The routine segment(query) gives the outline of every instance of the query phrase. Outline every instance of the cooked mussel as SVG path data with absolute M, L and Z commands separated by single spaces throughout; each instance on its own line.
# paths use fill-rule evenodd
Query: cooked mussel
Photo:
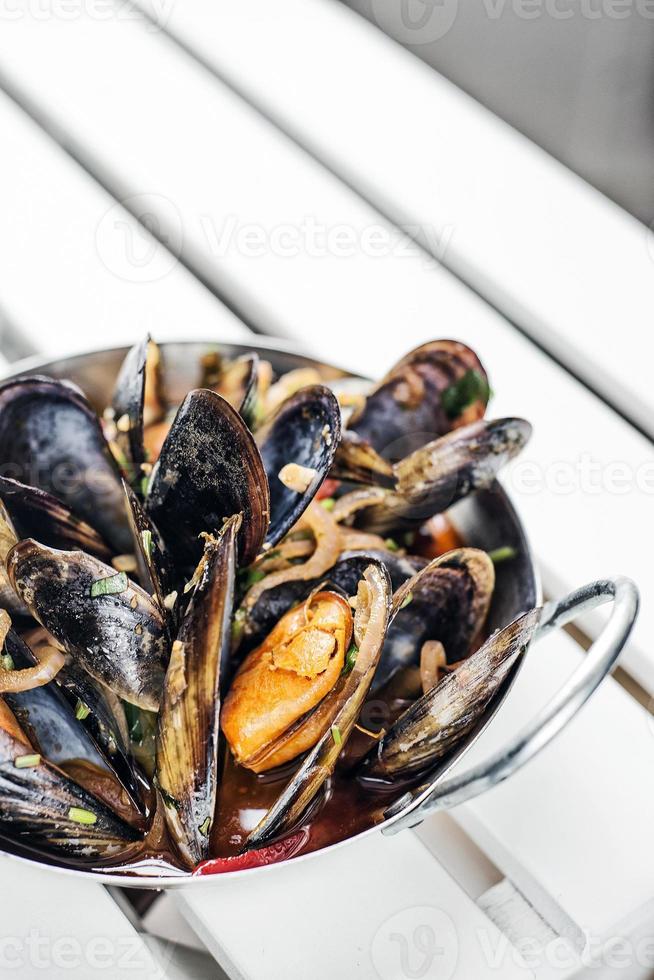
M 531 434 L 531 426 L 524 420 L 515 417 L 490 421 L 482 420 L 458 429 L 415 451 L 395 464 L 393 468 L 396 479 L 396 489 L 387 492 L 377 500 L 371 497 L 371 504 L 361 508 L 356 517 L 356 525 L 378 533 L 384 533 L 402 528 L 415 528 L 436 513 L 440 513 L 472 492 L 490 487 L 503 467 L 523 449 Z
M 236 564 L 236 537 L 241 517 L 234 517 L 227 521 L 219 536 L 207 538 L 204 553 L 195 576 L 196 583 L 177 638 L 173 644 L 158 721 L 157 750 L 157 778 L 165 806 L 165 818 L 176 846 L 185 861 L 192 867 L 207 857 L 217 789 L 218 748 L 221 683 L 227 671 Z
M 407 780 L 444 760 L 474 730 L 493 698 L 510 676 L 513 667 L 526 651 L 540 619 L 540 608 L 525 614 L 487 640 L 481 648 L 444 676 L 436 686 L 413 703 L 382 738 L 361 770 L 362 777 L 388 780 Z
M 81 391 L 70 383 L 37 376 L 8 381 L 0 387 L 0 457 L 3 461 L 4 475 L 47 492 L 67 505 L 74 514 L 94 527 L 117 552 L 125 552 L 130 546 L 130 536 L 125 513 L 119 473 L 103 434 L 98 418 Z
M 274 741 L 275 759 L 285 758 L 283 748 L 300 744 L 305 748 L 308 740 L 295 741 L 299 733 L 303 736 L 310 730 L 312 748 L 290 781 L 266 815 L 247 838 L 246 849 L 258 847 L 289 830 L 296 824 L 334 770 L 339 757 L 351 734 L 369 690 L 382 650 L 390 608 L 391 587 L 387 571 L 382 565 L 370 564 L 366 569 L 358 589 L 354 628 L 355 649 L 349 652 L 346 661 L 333 687 L 306 717 L 301 717 Z
M 220 530 L 225 519 L 239 512 L 243 517 L 239 537 L 239 562 L 244 565 L 250 564 L 261 550 L 268 529 L 270 509 L 268 483 L 261 456 L 252 436 L 239 414 L 219 395 L 207 389 L 198 389 L 189 393 L 179 409 L 165 441 L 151 477 L 146 503 L 146 510 L 162 534 L 167 547 L 178 569 L 187 573 L 195 568 L 202 553 L 201 532 L 214 533 Z
M 51 547 L 67 550 L 80 549 L 106 562 L 110 561 L 113 552 L 100 535 L 90 524 L 76 516 L 65 503 L 47 492 L 6 477 L 0 477 L 0 496 L 18 538 L 36 538 Z
M 455 664 L 466 658 L 471 651 L 486 621 L 495 583 L 494 564 L 486 553 L 476 549 L 465 548 L 452 551 L 434 560 L 407 580 L 394 594 L 391 619 L 384 646 L 382 661 L 375 677 L 375 688 L 384 684 L 395 671 L 404 667 L 419 665 L 421 652 L 425 644 L 438 643 L 443 647 L 445 665 Z
M 270 487 L 270 525 L 266 538 L 266 545 L 271 547 L 277 544 L 296 523 L 312 501 L 330 469 L 341 436 L 340 411 L 337 400 L 330 390 L 319 384 L 301 389 L 287 398 L 257 432 L 256 436 Z
M 363 406 L 349 421 L 348 428 L 385 458 L 396 461 L 459 426 L 479 420 L 483 417 L 490 393 L 486 372 L 476 354 L 462 343 L 449 340 L 439 340 L 424 345 L 410 352 L 397 363 L 367 397 Z
M 29 849 L 86 864 L 115 860 L 141 837 L 140 833 L 119 817 L 99 799 L 35 751 L 6 703 L 0 697 L 0 834 Z
M 32 614 L 73 657 L 94 677 L 129 702 L 150 710 L 157 710 L 163 682 L 167 651 L 165 620 L 158 604 L 141 588 L 97 559 L 80 551 L 69 552 L 48 548 L 28 538 L 14 546 L 7 558 L 7 568 L 11 584 Z
M 166 408 L 160 350 L 148 335 L 128 352 L 119 372 L 112 399 L 112 420 L 115 427 L 114 439 L 126 463 L 127 474 L 135 487 L 139 487 L 144 474 L 142 466 L 147 462 L 144 439 L 144 428 L 160 423 L 165 415 Z

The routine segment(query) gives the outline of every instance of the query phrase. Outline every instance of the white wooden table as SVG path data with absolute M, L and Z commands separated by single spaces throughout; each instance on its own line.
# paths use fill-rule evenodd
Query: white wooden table
M 518 776 L 475 802 L 394 838 L 375 837 L 314 861 L 276 869 L 257 884 L 167 894 L 138 918 L 120 893 L 0 862 L 0 976 L 132 976 L 277 978 L 528 977 L 647 977 L 654 971 L 654 784 L 654 720 L 645 706 L 654 690 L 651 516 L 654 493 L 654 387 L 651 382 L 654 239 L 645 228 L 335 0 L 190 0 L 173 6 L 148 0 L 67 5 L 21 1 L 4 7 L 0 35 L 0 346 L 7 361 L 34 352 L 55 355 L 100 344 L 129 343 L 149 329 L 158 337 L 247 338 L 253 330 L 293 339 L 312 352 L 377 376 L 409 347 L 436 336 L 458 337 L 476 347 L 492 375 L 495 414 L 523 414 L 536 426 L 530 449 L 504 478 L 531 536 L 547 593 L 559 594 L 603 574 L 629 573 L 641 587 L 644 605 L 618 680 L 610 680 L 559 739 Z M 538 709 L 584 656 L 575 638 L 559 634 L 533 651 L 505 708 L 474 750 L 486 755 Z M 601 620 L 591 617 L 583 629 L 592 639 Z

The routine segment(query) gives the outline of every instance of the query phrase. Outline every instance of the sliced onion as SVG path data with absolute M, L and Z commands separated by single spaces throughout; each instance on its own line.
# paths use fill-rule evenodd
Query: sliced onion
M 18 670 L 0 670 L 0 693 L 17 693 L 34 689 L 50 682 L 59 672 L 65 664 L 65 655 L 52 645 L 42 645 L 32 651 L 39 662 L 34 667 Z
M 388 491 L 378 487 L 364 487 L 344 495 L 337 500 L 331 513 L 337 523 L 345 521 L 351 517 L 358 511 L 374 505 L 379 504 L 386 498 Z
M 385 539 L 378 535 L 371 533 L 344 528 L 342 532 L 342 547 L 343 551 L 367 551 L 371 550 L 384 551 L 390 550 Z
M 315 550 L 309 559 L 304 563 L 274 572 L 252 586 L 245 596 L 242 608 L 247 609 L 252 608 L 263 593 L 269 589 L 289 581 L 308 580 L 321 576 L 336 563 L 342 549 L 342 538 L 340 530 L 331 512 L 327 511 L 319 502 L 313 502 L 292 530 L 294 531 L 310 529 L 315 539 Z
M 431 640 L 424 643 L 421 650 L 420 661 L 420 674 L 423 694 L 426 694 L 436 686 L 440 679 L 442 670 L 447 666 L 447 662 L 445 650 L 443 644 L 439 641 Z

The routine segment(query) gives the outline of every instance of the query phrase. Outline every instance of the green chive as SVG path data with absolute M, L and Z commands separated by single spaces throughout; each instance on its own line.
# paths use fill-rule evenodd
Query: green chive
M 342 673 L 344 676 L 350 673 L 354 667 L 359 650 L 353 643 L 347 652 Z
M 334 497 L 329 497 L 321 500 L 320 503 L 323 508 L 328 511 L 333 511 L 336 502 Z
M 331 725 L 331 733 L 335 744 L 340 747 L 343 743 L 342 736 L 339 727 L 336 725 Z
M 416 536 L 415 532 L 411 531 L 405 533 L 403 538 L 405 546 L 409 547 L 413 546 L 415 542 Z
M 76 706 L 75 715 L 76 719 L 81 721 L 86 719 L 91 712 L 89 707 L 82 701 L 78 699 Z
M 495 565 L 499 564 L 505 561 L 513 559 L 517 556 L 517 550 L 510 546 L 503 546 L 488 553 L 488 556 Z
M 491 392 L 487 379 L 477 370 L 469 369 L 463 376 L 442 392 L 441 402 L 447 415 L 450 419 L 455 419 L 468 407 L 476 402 L 481 400 L 485 405 L 490 398 Z
M 38 754 L 33 754 L 29 755 L 26 755 L 15 758 L 14 763 L 15 768 L 21 769 L 28 768 L 33 768 L 39 766 L 41 762 L 41 756 Z
M 150 558 L 152 554 L 152 534 L 149 529 L 141 530 L 141 537 L 143 548 L 146 558 Z
M 209 829 L 211 824 L 211 818 L 207 817 L 203 824 L 199 827 L 199 831 L 204 837 L 208 836 Z
M 107 595 L 119 594 L 127 590 L 128 586 L 128 579 L 126 573 L 122 572 L 117 574 L 92 582 L 90 594 L 92 598 Z
M 266 572 L 259 569 L 247 569 L 242 572 L 242 577 L 241 579 L 243 586 L 246 590 L 266 577 Z
M 146 497 L 148 488 L 149 480 L 149 476 L 143 476 L 140 480 L 140 489 L 142 497 Z
M 73 822 L 85 825 L 94 825 L 97 821 L 97 815 L 88 810 L 77 807 L 71 807 L 68 812 L 68 818 Z
M 13 659 L 10 654 L 4 654 L 0 659 L 0 663 L 3 669 L 7 671 L 11 671 L 15 670 L 15 665 Z
M 396 552 L 400 550 L 397 542 L 392 538 L 387 538 L 384 543 L 387 549 L 393 552 Z
M 405 608 L 406 607 L 412 602 L 413 598 L 413 593 L 409 592 L 403 601 L 400 607 L 400 610 Z

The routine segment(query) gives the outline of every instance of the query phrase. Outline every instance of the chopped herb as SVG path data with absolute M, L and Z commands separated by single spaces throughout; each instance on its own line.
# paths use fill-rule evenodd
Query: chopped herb
M 413 598 L 413 593 L 409 592 L 403 601 L 400 607 L 400 610 L 405 608 L 412 602 Z
M 0 657 L 0 664 L 4 670 L 9 671 L 15 670 L 15 665 L 13 659 L 10 654 L 6 653 Z
M 515 558 L 517 554 L 516 550 L 510 546 L 504 546 L 487 553 L 488 556 L 495 565 L 499 564 L 505 561 Z
M 400 550 L 397 542 L 392 538 L 387 538 L 384 543 L 387 549 L 393 552 L 396 552 Z
M 249 569 L 245 569 L 240 573 L 241 583 L 246 590 L 259 582 L 266 577 L 266 572 L 259 569 L 251 568 Z
M 403 538 L 404 544 L 408 547 L 412 547 L 414 544 L 416 539 L 416 535 L 414 531 L 409 531 L 404 534 Z
M 469 369 L 463 376 L 443 391 L 441 401 L 447 416 L 451 419 L 455 419 L 468 407 L 478 401 L 487 403 L 491 394 L 490 388 L 487 380 L 481 373 L 474 369 Z
M 72 821 L 84 825 L 94 825 L 97 821 L 97 815 L 90 811 L 79 807 L 71 807 L 68 812 L 68 818 Z
M 139 482 L 141 495 L 146 498 L 148 487 L 149 481 L 149 477 L 146 475 L 141 478 Z
M 320 503 L 323 508 L 328 511 L 333 511 L 336 502 L 334 497 L 329 497 L 321 500 Z
M 128 586 L 128 579 L 126 573 L 122 572 L 117 574 L 92 582 L 90 593 L 91 597 L 119 594 L 127 590 Z
M 354 667 L 357 657 L 359 651 L 356 645 L 352 644 L 347 653 L 345 659 L 342 674 L 346 675 L 350 673 Z
M 89 707 L 82 701 L 78 699 L 76 706 L 75 714 L 76 720 L 84 720 L 88 717 L 91 712 Z
M 18 756 L 14 761 L 14 766 L 19 769 L 32 768 L 39 766 L 41 762 L 41 755 L 37 754 Z
M 338 747 L 342 746 L 343 742 L 342 736 L 339 727 L 336 725 L 331 725 L 331 732 L 334 742 Z
M 141 531 L 141 537 L 143 548 L 145 554 L 147 559 L 150 559 L 152 555 L 152 548 L 153 544 L 152 539 L 152 533 L 150 529 L 146 529 Z
M 208 816 L 199 828 L 199 832 L 206 837 L 208 836 L 209 829 L 211 825 L 211 818 Z

